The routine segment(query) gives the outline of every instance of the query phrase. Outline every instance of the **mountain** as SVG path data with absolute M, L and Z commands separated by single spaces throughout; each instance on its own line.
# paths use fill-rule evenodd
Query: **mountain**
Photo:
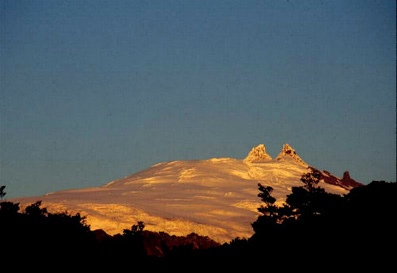
M 220 243 L 228 242 L 236 238 L 249 238 L 253 233 L 251 225 L 259 215 L 257 208 L 262 204 L 258 194 L 258 183 L 273 187 L 272 195 L 277 199 L 276 204 L 282 204 L 294 186 L 302 186 L 301 176 L 315 168 L 304 161 L 289 144 L 284 144 L 275 160 L 267 153 L 265 144 L 260 144 L 252 149 L 244 159 L 229 158 L 212 158 L 204 160 L 190 160 L 161 162 L 141 171 L 98 187 L 64 190 L 44 195 L 8 200 L 20 204 L 21 209 L 28 205 L 40 200 L 49 212 L 57 212 L 80 213 L 93 230 L 100 229 L 111 235 L 122 233 L 124 229 L 129 229 L 139 221 L 144 222 L 146 230 L 162 232 L 178 236 L 183 236 L 193 233 L 208 237 Z M 338 194 L 347 194 L 350 189 L 363 185 L 351 178 L 346 171 L 342 179 L 326 171 L 321 171 L 322 179 L 319 185 L 328 192 Z

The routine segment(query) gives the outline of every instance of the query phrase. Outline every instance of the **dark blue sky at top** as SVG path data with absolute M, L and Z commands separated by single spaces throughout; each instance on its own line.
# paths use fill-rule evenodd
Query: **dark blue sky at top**
M 6 185 L 7 197 L 31 196 L 64 189 L 98 186 L 141 170 L 163 161 L 225 157 L 244 158 L 252 147 L 264 143 L 271 157 L 276 157 L 284 143 L 289 143 L 307 163 L 341 177 L 347 169 L 353 178 L 365 184 L 375 180 L 396 181 L 396 1 L 234 1 L 90 1 L 20 1 L 0 0 L 0 184 Z

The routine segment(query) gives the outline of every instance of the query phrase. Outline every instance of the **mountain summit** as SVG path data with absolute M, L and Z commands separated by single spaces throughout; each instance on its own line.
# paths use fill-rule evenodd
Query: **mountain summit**
M 266 147 L 264 144 L 260 144 L 257 146 L 252 148 L 250 152 L 249 152 L 247 156 L 244 160 L 244 162 L 258 163 L 263 162 L 267 162 L 270 160 L 272 160 L 271 156 L 266 152 Z
M 276 160 L 280 161 L 287 160 L 292 160 L 300 165 L 308 167 L 309 165 L 301 159 L 299 155 L 296 152 L 289 144 L 284 144 L 281 151 L 280 152 L 276 158 Z
M 161 162 L 141 171 L 98 187 L 65 190 L 37 196 L 8 200 L 20 204 L 21 208 L 39 201 L 50 212 L 59 212 L 80 213 L 93 230 L 100 229 L 111 235 L 121 233 L 139 221 L 144 222 L 146 230 L 164 232 L 171 235 L 185 236 L 193 232 L 203 236 L 207 236 L 220 243 L 228 242 L 236 237 L 247 238 L 254 234 L 251 225 L 259 215 L 258 209 L 262 204 L 258 194 L 258 183 L 273 188 L 272 196 L 277 199 L 276 204 L 282 204 L 293 187 L 303 186 L 300 177 L 315 168 L 304 162 L 290 145 L 284 144 L 279 155 L 274 160 L 267 154 L 265 145 L 261 144 L 253 148 L 244 159 L 229 158 L 212 158 L 205 160 L 185 160 Z M 362 185 L 345 173 L 342 179 L 326 171 L 323 171 L 320 186 L 330 193 L 347 194 L 351 188 Z

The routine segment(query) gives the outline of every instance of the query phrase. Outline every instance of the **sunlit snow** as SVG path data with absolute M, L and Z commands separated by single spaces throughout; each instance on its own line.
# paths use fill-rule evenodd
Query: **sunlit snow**
M 194 160 L 161 162 L 147 169 L 117 180 L 112 181 L 100 187 L 68 190 L 51 193 L 46 195 L 12 200 L 21 204 L 21 208 L 34 202 L 41 200 L 42 206 L 47 208 L 49 212 L 60 212 L 79 213 L 85 217 L 92 230 L 101 229 L 112 235 L 119 233 L 140 221 L 144 222 L 146 230 L 166 232 L 173 235 L 183 236 L 194 232 L 200 235 L 209 237 L 221 243 L 237 238 L 249 238 L 253 233 L 251 225 L 259 215 L 257 208 L 262 204 L 258 194 L 258 183 L 274 187 L 272 194 L 277 200 L 277 204 L 282 204 L 293 186 L 302 186 L 300 179 L 302 174 L 309 172 L 308 166 L 295 152 L 290 146 L 284 146 L 277 158 L 273 159 L 266 154 L 265 146 L 259 145 L 252 150 L 245 159 L 223 158 L 215 158 L 204 160 Z M 319 185 L 331 193 L 344 194 L 349 191 L 341 187 L 323 183 Z

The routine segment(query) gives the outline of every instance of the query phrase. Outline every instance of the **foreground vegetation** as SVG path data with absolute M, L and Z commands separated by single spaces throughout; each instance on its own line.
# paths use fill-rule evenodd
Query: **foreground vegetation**
M 258 211 L 262 214 L 251 224 L 255 234 L 249 238 L 236 238 L 228 243 L 220 244 L 211 239 L 194 233 L 181 237 L 171 235 L 161 232 L 152 232 L 144 230 L 144 222 L 138 222 L 114 237 L 101 230 L 91 230 L 84 217 L 79 214 L 51 213 L 41 206 L 41 201 L 32 204 L 21 211 L 18 203 L 0 201 L 0 259 L 6 268 L 48 271 L 66 270 L 89 271 L 96 270 L 117 272 L 122 270 L 127 272 L 168 269 L 176 271 L 218 270 L 256 269 L 261 268 L 265 271 L 276 270 L 280 271 L 293 270 L 345 270 L 372 269 L 378 272 L 390 271 L 395 267 L 397 239 L 397 186 L 396 182 L 374 181 L 367 185 L 355 188 L 344 196 L 328 193 L 318 185 L 320 178 L 319 173 L 315 170 L 301 176 L 302 186 L 293 188 L 284 205 L 280 208 L 274 205 L 276 200 L 272 195 L 272 187 L 258 184 L 258 196 L 263 202 Z M 0 189 L 0 197 L 4 198 L 4 185 Z

